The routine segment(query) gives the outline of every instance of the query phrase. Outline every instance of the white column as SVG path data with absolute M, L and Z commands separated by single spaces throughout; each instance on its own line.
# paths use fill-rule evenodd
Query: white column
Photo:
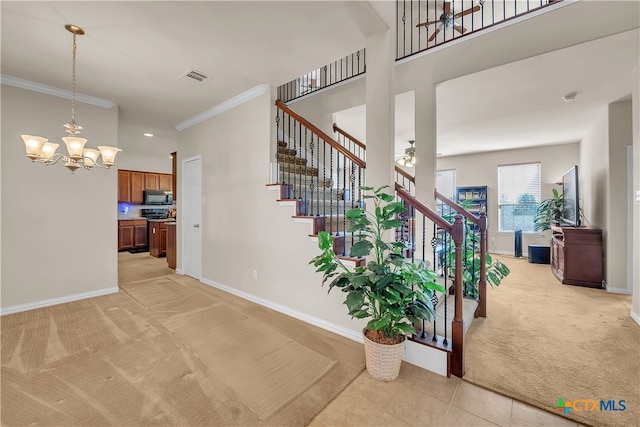
M 394 47 L 395 33 L 389 30 L 371 36 L 367 40 L 366 54 L 367 60 L 366 87 L 366 138 L 367 148 L 366 163 L 367 161 L 366 176 L 367 185 L 376 188 L 387 184 L 391 187 L 389 192 L 393 193 L 394 173 L 395 94 L 395 52 Z
M 430 82 L 424 82 L 420 87 L 415 90 L 415 136 L 416 156 L 417 162 L 415 166 L 416 190 L 417 199 L 427 206 L 433 209 L 435 205 L 433 193 L 435 186 L 437 167 L 437 140 L 436 117 L 436 94 L 435 85 Z

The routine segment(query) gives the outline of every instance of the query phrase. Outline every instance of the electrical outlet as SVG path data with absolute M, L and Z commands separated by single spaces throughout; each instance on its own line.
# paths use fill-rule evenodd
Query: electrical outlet
M 253 279 L 256 280 L 258 279 L 258 271 L 254 269 L 253 272 Z

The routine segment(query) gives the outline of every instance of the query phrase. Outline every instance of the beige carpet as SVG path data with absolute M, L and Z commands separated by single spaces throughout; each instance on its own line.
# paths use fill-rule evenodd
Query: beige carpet
M 278 332 L 269 326 L 223 304 L 218 300 L 191 285 L 180 284 L 167 277 L 122 286 L 126 292 L 152 311 L 172 334 L 188 347 L 218 376 L 236 392 L 260 418 L 266 419 L 297 397 L 326 374 L 335 362 L 328 359 Z
M 466 338 L 466 372 L 464 380 L 487 388 L 540 408 L 553 412 L 559 397 L 568 402 L 581 399 L 626 401 L 626 411 L 570 411 L 567 416 L 581 423 L 596 426 L 636 426 L 640 417 L 640 328 L 629 316 L 632 297 L 608 293 L 602 290 L 560 284 L 551 273 L 549 265 L 531 264 L 524 259 L 499 257 L 511 269 L 511 273 L 498 288 L 488 288 L 488 314 L 486 319 L 475 319 Z
M 1 396 L 0 417 L 2 425 L 101 426 L 174 425 L 241 426 L 305 425 L 358 375 L 364 370 L 364 353 L 360 344 L 206 286 L 184 276 L 161 274 L 154 279 L 127 282 L 122 285 L 150 306 L 145 306 L 125 292 L 4 316 L 1 327 Z M 138 254 L 122 254 L 120 259 L 149 261 Z M 152 268 L 130 277 L 153 276 Z

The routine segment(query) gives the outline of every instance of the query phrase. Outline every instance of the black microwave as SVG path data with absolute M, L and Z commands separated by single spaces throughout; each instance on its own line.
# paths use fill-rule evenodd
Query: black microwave
M 154 190 L 144 190 L 144 199 L 143 203 L 146 205 L 173 205 L 172 191 Z

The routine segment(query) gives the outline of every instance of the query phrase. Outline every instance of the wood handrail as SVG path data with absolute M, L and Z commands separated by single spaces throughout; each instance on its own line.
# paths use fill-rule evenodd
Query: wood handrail
M 366 150 L 366 144 L 360 141 L 345 131 L 343 130 L 334 123 L 333 128 L 334 132 L 336 132 L 340 133 L 353 142 L 357 145 Z
M 395 172 L 399 174 L 410 181 L 411 183 L 415 184 L 415 177 L 411 175 L 407 172 L 402 169 L 398 166 L 396 164 L 395 168 Z
M 280 100 L 276 100 L 275 105 L 279 108 L 284 111 L 307 128 L 324 140 L 331 146 L 348 158 L 359 167 L 366 169 L 366 162 L 352 153 L 332 138 L 305 119 L 296 113 Z
M 467 211 L 459 205 L 437 191 L 437 189 L 434 189 L 434 196 L 436 199 L 441 201 L 448 206 L 454 209 L 455 211 L 476 224 L 476 225 L 480 225 L 480 219 L 471 213 Z
M 405 190 L 400 184 L 396 183 L 395 185 L 395 189 L 399 197 L 404 200 L 414 208 L 427 217 L 442 229 L 451 234 L 453 230 L 452 224 L 442 218 L 436 213 L 432 210 L 423 204 Z

